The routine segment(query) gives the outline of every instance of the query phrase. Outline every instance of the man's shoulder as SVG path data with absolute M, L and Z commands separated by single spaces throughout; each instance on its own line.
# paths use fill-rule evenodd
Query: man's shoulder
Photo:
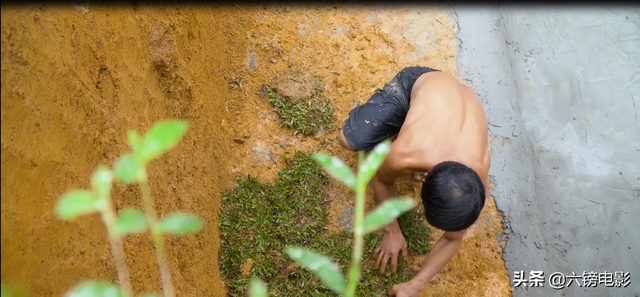
M 461 81 L 449 73 L 442 71 L 432 71 L 423 74 L 417 79 L 415 84 L 419 86 L 418 87 L 430 84 L 434 84 L 434 86 L 430 86 L 430 88 L 443 86 L 443 82 L 445 84 L 445 88 L 449 88 L 452 86 L 459 86 Z
M 378 170 L 378 174 L 383 177 L 387 180 L 392 180 L 404 176 L 411 174 L 415 171 L 416 161 L 408 156 L 406 151 L 401 144 L 396 141 L 393 144 L 391 150 Z

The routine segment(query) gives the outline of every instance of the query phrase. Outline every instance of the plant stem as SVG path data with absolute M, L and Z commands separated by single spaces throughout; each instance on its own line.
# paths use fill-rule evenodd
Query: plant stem
M 171 277 L 171 272 L 167 263 L 164 251 L 164 245 L 162 232 L 157 221 L 156 214 L 154 209 L 147 178 L 146 170 L 140 175 L 142 175 L 139 181 L 143 202 L 150 227 L 156 250 L 156 257 L 159 267 L 161 275 L 163 292 L 165 297 L 174 297 L 175 295 Z
M 355 294 L 356 288 L 359 281 L 361 271 L 360 270 L 360 266 L 363 250 L 363 224 L 366 188 L 366 182 L 363 186 L 359 186 L 356 190 L 355 216 L 354 225 L 354 245 L 353 247 L 351 265 L 349 275 L 349 281 L 346 293 L 346 297 L 353 297 Z M 361 152 L 360 156 L 361 164 L 362 164 L 363 157 Z
M 125 256 L 121 238 L 114 232 L 114 227 L 116 223 L 116 214 L 112 207 L 111 200 L 109 195 L 104 195 L 101 199 L 106 202 L 106 207 L 101 212 L 103 221 L 107 227 L 111 249 L 117 271 L 119 283 L 126 296 L 132 296 L 132 289 L 129 272 L 124 258 Z
M 124 259 L 124 251 L 121 239 L 119 238 L 111 238 L 110 241 L 112 253 L 113 254 L 117 270 L 120 285 L 126 296 L 132 296 L 132 288 L 131 284 L 130 277 L 126 263 Z

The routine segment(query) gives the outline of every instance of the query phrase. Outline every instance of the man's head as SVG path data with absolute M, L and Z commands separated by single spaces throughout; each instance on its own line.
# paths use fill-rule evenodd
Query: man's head
M 471 226 L 478 218 L 485 202 L 485 190 L 482 180 L 476 172 L 467 166 L 457 162 L 447 161 L 438 164 L 433 169 L 428 172 L 422 187 L 422 193 L 421 195 L 426 218 L 429 224 L 444 231 L 461 231 Z

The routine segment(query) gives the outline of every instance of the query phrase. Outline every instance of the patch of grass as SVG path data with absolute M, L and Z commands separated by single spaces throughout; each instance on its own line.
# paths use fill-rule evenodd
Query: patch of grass
M 279 172 L 275 180 L 269 183 L 259 183 L 255 177 L 239 178 L 236 187 L 224 193 L 223 209 L 220 215 L 221 248 L 219 253 L 221 270 L 226 285 L 231 296 L 246 296 L 250 277 L 258 277 L 267 282 L 271 294 L 275 296 L 335 296 L 330 290 L 324 287 L 314 274 L 301 267 L 284 253 L 284 247 L 294 245 L 303 246 L 330 257 L 345 273 L 351 258 L 352 234 L 346 231 L 330 233 L 325 230 L 328 220 L 328 204 L 325 198 L 324 185 L 333 181 L 311 158 L 309 154 L 297 151 L 295 157 L 287 159 L 287 167 Z M 357 289 L 357 296 L 387 296 L 391 285 L 410 280 L 417 272 L 410 268 L 401 259 L 396 275 L 381 276 L 373 266 L 375 262 L 372 255 L 382 238 L 377 232 L 366 236 L 365 241 L 362 276 Z M 430 234 L 420 208 L 418 207 L 402 215 L 399 220 L 409 247 L 409 254 L 422 254 L 429 251 L 428 239 Z M 248 259 L 252 259 L 253 265 L 248 274 L 243 275 L 243 265 Z
M 278 94 L 276 90 L 266 85 L 266 90 L 268 101 L 274 105 L 274 108 L 278 113 L 284 126 L 289 127 L 294 129 L 294 135 L 300 133 L 307 135 L 317 134 L 324 130 L 332 130 L 335 126 L 335 111 L 330 99 L 323 97 L 324 88 L 322 82 L 318 79 L 314 94 L 311 98 L 305 102 L 296 103 Z

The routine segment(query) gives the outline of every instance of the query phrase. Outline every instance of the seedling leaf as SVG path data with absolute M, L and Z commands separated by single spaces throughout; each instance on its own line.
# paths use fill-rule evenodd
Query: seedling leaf
M 380 143 L 369 153 L 364 162 L 359 164 L 358 177 L 358 186 L 365 187 L 376 173 L 379 168 L 386 158 L 390 150 L 391 141 L 387 140 Z
M 133 183 L 138 181 L 140 174 L 144 169 L 143 165 L 134 158 L 131 154 L 127 154 L 122 156 L 117 162 L 114 169 L 116 177 L 122 182 L 128 184 Z
M 141 145 L 136 153 L 136 158 L 144 164 L 145 164 L 159 157 L 167 151 L 175 147 L 180 142 L 188 127 L 188 123 L 176 120 L 166 120 L 160 122 L 155 125 L 147 132 Z
M 333 177 L 341 182 L 350 189 L 355 190 L 356 188 L 356 178 L 354 174 L 350 168 L 344 162 L 338 158 L 334 156 L 330 156 L 320 153 L 316 153 L 311 156 L 315 162 L 322 167 Z
M 91 180 L 92 187 L 98 199 L 99 198 L 103 197 L 110 194 L 113 180 L 113 174 L 107 166 L 101 165 L 96 170 L 93 174 Z
M 14 291 L 4 284 L 1 284 L 1 297 L 12 297 L 14 292 Z
M 127 209 L 122 211 L 118 218 L 116 223 L 115 230 L 118 236 L 128 235 L 126 234 L 140 233 L 144 232 L 148 227 L 148 221 L 145 213 L 137 209 Z
M 260 279 L 256 278 L 252 278 L 250 282 L 250 290 L 249 297 L 267 297 L 267 288 L 265 284 Z
M 363 232 L 363 236 L 371 232 L 375 231 L 391 222 L 396 218 L 405 212 L 412 209 L 415 205 L 415 201 L 411 198 L 397 198 L 395 199 L 387 200 L 367 215 L 364 221 Z
M 291 258 L 300 264 L 305 268 L 311 270 L 322 282 L 326 287 L 332 290 L 339 295 L 343 295 L 346 290 L 346 282 L 338 266 L 326 256 L 317 253 L 300 247 L 288 247 L 284 250 Z
M 17 289 L 9 286 L 4 283 L 2 283 L 1 293 L 1 297 L 28 297 L 29 293 L 25 290 L 21 288 Z
M 69 292 L 64 296 L 69 297 L 123 297 L 125 296 L 119 288 L 119 287 L 113 284 L 105 282 L 91 281 L 85 281 L 75 287 L 72 291 Z
M 62 196 L 57 203 L 55 210 L 56 215 L 63 220 L 71 221 L 82 215 L 89 214 L 98 211 L 98 200 L 94 197 L 93 193 L 87 190 L 71 190 Z
M 203 225 L 199 219 L 194 215 L 186 213 L 181 213 L 180 212 L 171 214 L 163 219 L 159 222 L 161 231 L 162 230 L 163 233 L 167 233 L 179 236 L 191 233 L 195 233 L 199 231 L 203 228 Z
M 127 137 L 129 144 L 129 146 L 133 152 L 137 152 L 140 148 L 142 141 L 141 137 L 136 130 L 131 129 L 127 131 Z

